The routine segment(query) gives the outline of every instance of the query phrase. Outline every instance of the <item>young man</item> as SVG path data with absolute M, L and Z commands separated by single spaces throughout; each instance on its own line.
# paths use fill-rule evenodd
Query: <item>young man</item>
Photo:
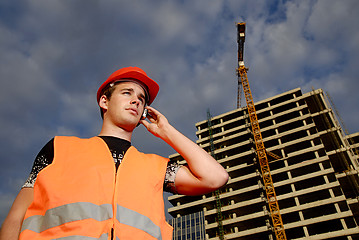
M 199 195 L 213 191 L 223 186 L 228 180 L 228 175 L 221 165 L 206 152 L 175 129 L 160 112 L 149 106 L 158 94 L 159 86 L 142 69 L 135 67 L 128 67 L 116 71 L 101 85 L 97 93 L 97 99 L 103 119 L 103 124 L 99 136 L 88 139 L 81 139 L 74 137 L 55 137 L 41 150 L 35 161 L 33 169 L 28 180 L 19 193 L 3 225 L 0 235 L 0 240 L 23 239 L 137 239 L 159 239 L 170 240 L 172 236 L 172 229 L 165 221 L 163 197 L 163 187 L 169 191 L 187 195 Z M 168 159 L 152 154 L 144 154 L 137 151 L 131 144 L 132 132 L 139 124 L 143 124 L 149 132 L 163 140 L 176 150 L 188 163 L 180 168 L 175 164 L 168 164 Z M 148 111 L 147 120 L 141 116 L 145 109 Z

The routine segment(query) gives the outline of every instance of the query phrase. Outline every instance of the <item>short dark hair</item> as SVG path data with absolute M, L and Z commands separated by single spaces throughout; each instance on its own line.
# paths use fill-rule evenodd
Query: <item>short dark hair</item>
M 116 82 L 112 84 L 110 84 L 104 89 L 102 94 L 101 95 L 101 96 L 105 95 L 109 101 L 113 93 L 116 88 L 116 86 L 121 82 Z M 104 113 L 102 108 L 100 107 L 101 118 L 103 119 L 103 117 Z

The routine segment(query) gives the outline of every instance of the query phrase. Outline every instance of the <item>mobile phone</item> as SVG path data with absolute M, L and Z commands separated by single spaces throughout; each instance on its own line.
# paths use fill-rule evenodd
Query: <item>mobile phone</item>
M 149 111 L 145 108 L 142 114 L 141 118 L 142 120 L 146 119 L 146 117 L 148 112 Z

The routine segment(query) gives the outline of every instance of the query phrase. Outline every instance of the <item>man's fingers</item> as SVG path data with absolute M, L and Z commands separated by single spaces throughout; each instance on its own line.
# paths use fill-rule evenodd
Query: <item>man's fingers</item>
M 157 119 L 157 116 L 159 116 L 162 114 L 160 112 L 152 107 L 147 107 L 148 111 L 149 109 L 150 115 L 153 115 L 151 116 L 155 118 L 153 119 Z
M 146 120 L 145 120 L 140 120 L 141 125 L 142 123 L 148 130 L 149 124 Z

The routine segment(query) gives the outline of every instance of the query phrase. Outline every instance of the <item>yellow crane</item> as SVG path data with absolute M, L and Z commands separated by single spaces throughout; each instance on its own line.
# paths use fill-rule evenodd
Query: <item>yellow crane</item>
M 263 141 L 255 108 L 252 95 L 249 84 L 247 74 L 248 68 L 245 67 L 243 59 L 244 53 L 245 31 L 245 22 L 237 23 L 237 32 L 238 36 L 237 40 L 238 44 L 238 67 L 237 71 L 240 78 L 238 80 L 238 84 L 241 82 L 246 101 L 249 116 L 251 124 L 256 147 L 257 158 L 260 165 L 263 180 L 271 216 L 273 227 L 274 232 L 277 240 L 281 240 L 286 239 L 285 231 L 284 229 L 279 207 L 274 187 L 270 171 L 266 150 L 264 146 Z M 237 105 L 239 104 L 237 98 Z

